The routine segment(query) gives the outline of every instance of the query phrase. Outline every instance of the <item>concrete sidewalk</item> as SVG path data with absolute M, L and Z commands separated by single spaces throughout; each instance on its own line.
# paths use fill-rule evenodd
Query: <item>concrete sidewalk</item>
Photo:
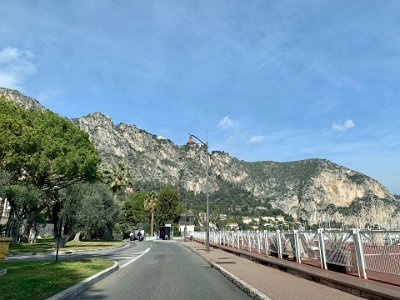
M 383 284 L 357 278 L 348 275 L 277 259 L 264 256 L 252 253 L 246 253 L 240 250 L 219 246 L 210 247 L 210 252 L 206 252 L 204 244 L 194 241 L 181 243 L 204 258 L 214 267 L 249 294 L 256 299 L 316 299 L 332 300 L 345 299 L 360 299 L 360 296 L 372 299 L 400 299 L 400 289 L 390 289 Z M 264 258 L 267 265 L 275 266 L 274 268 L 262 265 Z M 346 291 L 346 292 L 337 289 L 338 287 Z M 250 261 L 254 260 L 259 262 Z

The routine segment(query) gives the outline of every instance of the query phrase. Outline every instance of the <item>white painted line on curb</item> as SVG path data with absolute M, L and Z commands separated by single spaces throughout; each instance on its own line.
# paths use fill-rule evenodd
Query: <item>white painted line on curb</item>
M 149 252 L 150 248 L 147 248 L 147 249 L 143 251 L 140 255 L 132 259 L 126 263 L 119 267 L 122 269 L 129 265 L 135 261 L 140 258 L 144 255 Z

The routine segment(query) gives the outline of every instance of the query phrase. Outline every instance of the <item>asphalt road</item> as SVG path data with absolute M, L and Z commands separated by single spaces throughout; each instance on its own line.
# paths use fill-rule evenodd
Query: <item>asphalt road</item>
M 120 251 L 119 270 L 96 284 L 81 295 L 78 299 L 146 299 L 159 300 L 178 299 L 189 299 L 193 300 L 200 299 L 227 299 L 231 300 L 240 299 L 251 299 L 217 271 L 213 269 L 200 257 L 179 243 L 171 241 L 156 241 L 151 243 L 145 242 L 137 243 L 133 246 Z M 118 260 L 115 252 L 112 258 Z

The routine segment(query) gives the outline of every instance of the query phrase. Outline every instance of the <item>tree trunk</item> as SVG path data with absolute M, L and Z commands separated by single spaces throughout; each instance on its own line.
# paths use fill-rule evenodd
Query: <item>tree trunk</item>
M 20 227 L 20 224 L 17 218 L 15 208 L 13 207 L 11 207 L 9 218 L 6 225 L 6 236 L 12 238 L 11 245 L 14 246 L 18 240 Z
M 57 240 L 58 234 L 58 226 L 59 214 L 61 210 L 61 204 L 58 197 L 58 192 L 56 192 L 52 195 L 54 198 L 55 202 L 52 208 L 51 213 L 53 223 L 54 227 L 54 236 Z
M 151 211 L 151 215 L 150 230 L 150 235 L 153 236 L 154 236 L 154 207 L 152 207 Z
M 36 243 L 38 234 L 38 230 L 37 225 L 38 224 L 34 223 L 30 231 L 28 239 L 28 242 L 32 244 L 35 243 Z
M 55 227 L 56 235 L 56 247 L 57 245 L 57 240 L 60 248 L 64 247 L 68 241 L 72 240 L 73 236 L 74 238 L 78 229 L 70 228 L 69 224 L 66 222 L 62 220 L 60 220 Z
M 107 228 L 105 230 L 101 239 L 106 241 L 113 240 L 113 225 L 107 225 Z
M 77 242 L 81 241 L 80 240 L 80 237 L 81 231 L 80 231 L 76 233 L 74 239 L 73 240 Z
M 66 244 L 70 239 L 72 235 L 73 234 L 69 234 L 62 236 L 58 238 L 59 248 L 61 248 L 65 247 Z
M 23 233 L 22 233 L 21 237 L 21 241 L 25 242 L 29 242 L 30 238 L 31 231 L 34 224 L 33 220 L 29 219 L 26 222 Z

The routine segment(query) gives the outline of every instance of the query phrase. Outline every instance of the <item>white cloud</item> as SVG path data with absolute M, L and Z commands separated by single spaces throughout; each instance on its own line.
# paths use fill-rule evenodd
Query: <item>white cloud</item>
M 337 123 L 333 123 L 332 125 L 332 129 L 337 130 L 343 132 L 345 132 L 354 127 L 355 127 L 355 124 L 353 120 L 349 119 L 342 123 L 343 124 Z
M 235 126 L 235 122 L 228 116 L 226 116 L 219 122 L 218 126 L 219 128 L 226 129 L 231 128 Z
M 30 76 L 36 73 L 36 67 L 32 61 L 34 57 L 32 53 L 28 51 L 22 51 L 16 48 L 7 47 L 0 50 L 0 86 L 10 88 L 19 89 L 25 80 Z
M 251 144 L 258 144 L 263 142 L 264 140 L 265 142 L 266 136 L 260 135 L 258 136 L 252 136 L 249 140 L 248 142 Z

